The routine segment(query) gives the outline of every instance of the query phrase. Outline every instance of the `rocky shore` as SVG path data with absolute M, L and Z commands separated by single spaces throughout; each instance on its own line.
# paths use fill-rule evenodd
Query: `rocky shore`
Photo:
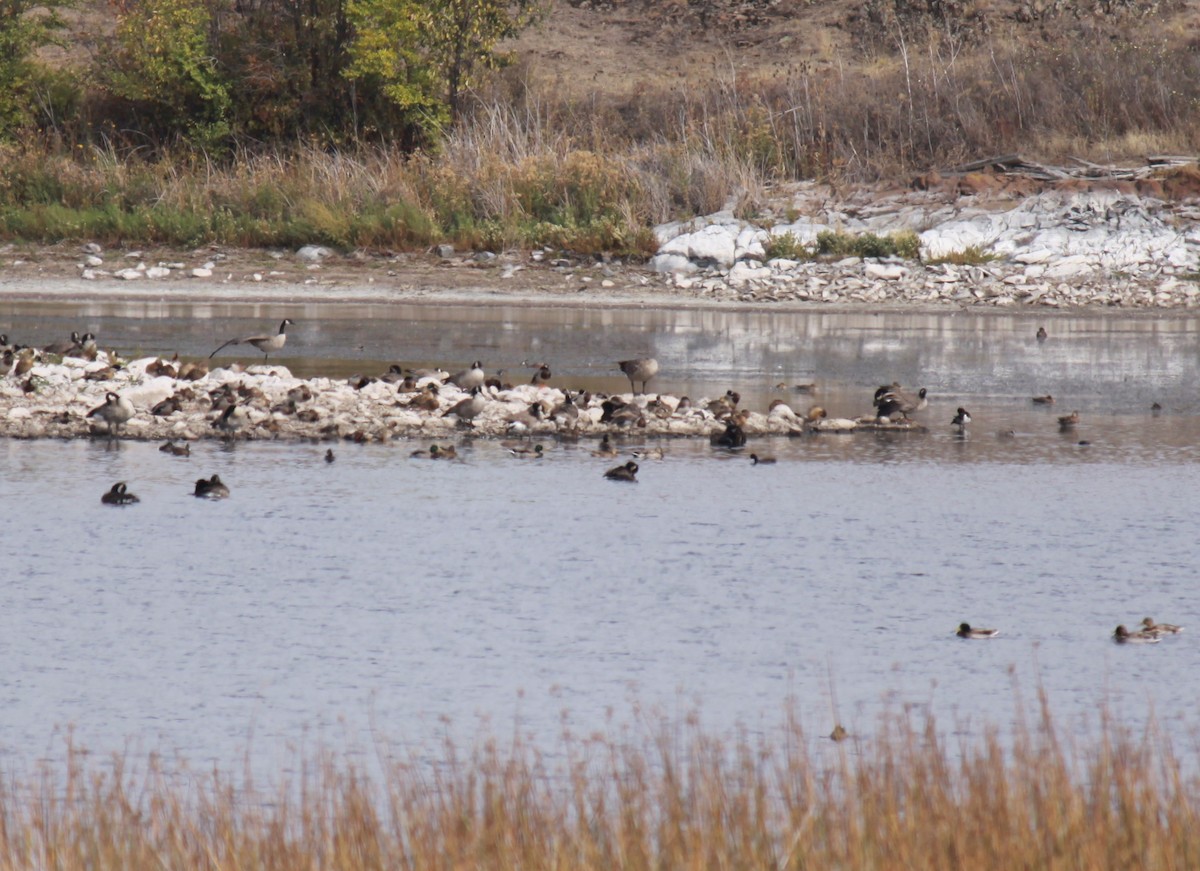
M 447 381 L 447 372 L 350 379 L 297 379 L 284 367 L 265 364 L 216 368 L 147 358 L 121 363 L 98 351 L 94 360 L 72 357 L 45 359 L 0 380 L 0 435 L 17 438 L 72 438 L 88 436 L 187 442 L 199 439 L 389 442 L 401 438 L 442 440 L 464 435 L 519 438 L 593 438 L 631 432 L 644 436 L 721 438 L 732 419 L 746 435 L 801 435 L 807 432 L 851 432 L 861 428 L 924 431 L 918 424 L 830 419 L 807 409 L 799 415 L 787 404 L 777 403 L 766 413 L 740 409 L 730 396 L 688 399 L 656 394 L 593 395 L 567 392 L 547 385 L 482 384 L 475 407 L 463 408 L 473 393 Z M 108 419 L 104 408 L 126 402 L 131 416 L 118 422 Z
M 553 252 L 457 252 L 445 244 L 426 254 L 341 253 L 314 244 L 294 251 L 251 252 L 211 247 L 189 252 L 69 246 L 26 250 L 11 244 L 0 250 L 0 289 L 11 298 L 50 299 L 260 300 L 289 299 L 324 302 L 432 299 L 575 305 L 743 304 L 849 308 L 891 306 L 941 308 L 1184 310 L 1200 306 L 1200 178 L 1188 173 L 1172 180 L 1035 183 L 1026 178 L 977 172 L 956 178 L 924 177 L 903 188 L 864 188 L 846 192 L 806 182 L 777 191 L 749 218 L 745 206 L 655 228 L 660 250 L 646 264 L 561 256 Z M 823 230 L 853 235 L 913 232 L 920 240 L 920 259 L 823 258 L 814 260 L 767 257 L 773 241 L 784 237 L 809 246 Z

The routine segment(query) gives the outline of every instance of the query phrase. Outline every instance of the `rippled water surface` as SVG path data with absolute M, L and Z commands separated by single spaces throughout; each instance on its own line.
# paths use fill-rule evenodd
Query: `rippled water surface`
M 389 362 L 550 359 L 560 379 L 608 379 L 616 356 L 651 351 L 663 362 L 662 389 L 713 395 L 733 386 L 757 404 L 776 394 L 805 406 L 791 384 L 816 380 L 819 400 L 841 415 L 866 411 L 872 385 L 895 379 L 930 387 L 929 434 L 771 438 L 749 446 L 779 459 L 766 467 L 692 441 L 664 441 L 665 459 L 644 461 L 637 485 L 606 481 L 592 442 L 550 443 L 544 461 L 514 459 L 500 442 L 461 440 L 455 463 L 409 458 L 419 443 L 335 447 L 337 462 L 324 463 L 325 445 L 196 443 L 191 458 L 168 457 L 150 443 L 0 441 L 0 479 L 9 509 L 0 546 L 0 752 L 11 761 L 47 755 L 66 727 L 94 751 L 143 746 L 233 765 L 248 746 L 264 758 L 314 739 L 365 745 L 375 736 L 422 744 L 451 724 L 554 735 L 562 722 L 585 733 L 635 704 L 673 711 L 698 706 L 713 727 L 777 725 L 789 700 L 814 736 L 838 721 L 869 734 L 882 713 L 914 705 L 971 734 L 1012 722 L 1015 698 L 1044 685 L 1058 719 L 1078 733 L 1095 729 L 1103 706 L 1135 728 L 1153 718 L 1179 738 L 1193 734 L 1200 677 L 1196 592 L 1199 417 L 1195 414 L 1196 343 L 1190 320 L 1056 319 L 1045 346 L 1030 340 L 1037 321 L 1009 318 L 585 312 L 592 328 L 579 330 L 564 313 L 429 309 L 416 326 L 375 319 L 297 318 L 297 350 L 326 335 L 363 351 L 336 359 L 370 372 Z M 172 349 L 170 325 L 192 353 L 253 322 L 53 311 L 8 312 L 15 328 L 101 326 L 114 346 Z M 1189 632 L 1154 646 L 1118 647 L 1109 640 L 1114 625 L 1148 616 L 1189 625 Z M 216 473 L 231 485 L 231 499 L 210 503 L 190 496 L 194 479 Z M 143 501 L 123 510 L 100 505 L 99 495 L 120 479 Z M 997 640 L 965 643 L 951 634 L 960 621 L 1002 628 Z M 409 356 L 377 348 L 388 331 L 425 342 Z M 977 419 L 966 439 L 946 425 L 960 403 Z M 1076 432 L 1059 433 L 1053 417 L 1077 406 L 1085 418 Z M 336 364 L 320 354 L 290 360 L 298 371 Z M 1051 411 L 1032 407 L 1033 392 L 1059 396 Z

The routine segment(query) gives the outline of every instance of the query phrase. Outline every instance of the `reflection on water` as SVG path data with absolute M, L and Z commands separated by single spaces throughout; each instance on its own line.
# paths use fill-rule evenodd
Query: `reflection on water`
M 460 442 L 460 463 L 409 460 L 411 444 L 338 446 L 336 463 L 323 462 L 324 445 L 198 444 L 186 460 L 138 443 L 0 441 L 0 475 L 10 510 L 0 551 L 7 581 L 0 589 L 0 751 L 11 762 L 46 754 L 54 727 L 75 724 L 79 741 L 100 752 L 138 742 L 228 765 L 250 744 L 256 757 L 317 739 L 423 741 L 440 732 L 442 716 L 471 729 L 479 716 L 549 737 L 563 724 L 589 732 L 632 699 L 670 710 L 696 700 L 713 726 L 774 724 L 790 698 L 810 735 L 826 734 L 835 718 L 867 734 L 883 711 L 913 704 L 973 732 L 1011 722 L 1014 688 L 1045 686 L 1058 721 L 1072 731 L 1096 728 L 1099 704 L 1135 728 L 1153 715 L 1170 735 L 1191 740 L 1200 652 L 1191 635 L 1129 650 L 1110 643 L 1113 626 L 1149 616 L 1199 629 L 1193 586 L 1200 424 L 1190 398 L 1197 362 L 1190 320 L 1055 318 L 1044 346 L 1031 339 L 1037 323 L 1027 318 L 449 308 L 412 306 L 247 308 L 95 307 L 82 311 L 7 311 L 5 328 L 14 339 L 39 342 L 81 328 L 124 350 L 201 352 L 286 315 L 298 321 L 288 364 L 301 371 L 428 361 L 448 366 L 482 356 L 491 368 L 546 358 L 564 382 L 591 377 L 621 387 L 610 361 L 650 350 L 663 362 L 662 388 L 711 394 L 733 387 L 763 406 L 777 382 L 817 381 L 833 413 L 865 412 L 873 385 L 894 379 L 931 388 L 930 433 L 778 438 L 751 444 L 781 461 L 765 468 L 693 441 L 665 441 L 666 459 L 644 462 L 637 485 L 606 482 L 589 443 L 552 444 L 544 461 L 516 460 L 496 441 Z M 216 472 L 232 486 L 232 498 L 215 504 L 190 497 L 193 480 Z M 120 479 L 143 501 L 125 510 L 100 505 L 99 495 Z M 1002 628 L 993 642 L 961 642 L 951 634 L 961 620 Z M 965 440 L 948 426 L 959 403 L 976 418 Z M 1076 432 L 1060 433 L 1054 418 L 1077 407 L 1084 418 Z M 1028 403 L 1034 393 L 1060 397 L 1050 410 Z
M 205 356 L 229 338 L 276 330 L 284 315 L 296 321 L 279 362 L 300 375 L 378 374 L 394 363 L 460 368 L 479 358 L 489 370 L 504 369 L 513 381 L 533 374 L 521 364 L 549 361 L 560 383 L 610 390 L 629 386 L 614 366 L 616 360 L 651 354 L 663 365 L 654 387 L 681 395 L 719 395 L 736 386 L 750 402 L 765 404 L 772 396 L 788 394 L 775 386 L 814 382 L 850 407 L 829 409 L 836 414 L 861 414 L 862 389 L 894 380 L 926 387 L 953 406 L 961 396 L 978 401 L 1019 400 L 1048 392 L 1074 407 L 1105 414 L 1147 409 L 1156 401 L 1174 410 L 1195 411 L 1194 387 L 1200 380 L 1196 319 L 1139 317 L 1003 315 L 992 313 L 885 314 L 731 310 L 629 309 L 417 304 L 359 305 L 317 304 L 273 305 L 99 302 L 86 304 L 0 304 L 0 317 L 12 339 L 41 346 L 74 330 L 95 332 L 102 345 L 130 354 Z M 254 359 L 253 352 L 229 348 L 218 360 Z M 1033 338 L 1039 324 L 1046 323 L 1051 337 L 1042 344 Z

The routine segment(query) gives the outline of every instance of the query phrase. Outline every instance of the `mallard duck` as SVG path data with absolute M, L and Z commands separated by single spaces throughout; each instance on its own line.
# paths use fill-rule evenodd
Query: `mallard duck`
M 1068 430 L 1073 428 L 1079 423 L 1080 417 L 1079 412 L 1076 410 L 1067 415 L 1058 417 L 1058 424 L 1061 430 Z
M 1167 623 L 1155 623 L 1151 617 L 1145 617 L 1141 623 L 1143 628 L 1141 631 L 1152 634 L 1157 635 L 1177 634 L 1183 631 L 1182 626 Z
M 223 483 L 217 474 L 213 474 L 209 479 L 200 478 L 195 482 L 194 494 L 196 497 L 213 499 L 219 499 L 228 497 L 230 493 L 228 486 Z
M 440 448 L 435 443 L 427 449 L 421 449 L 415 450 L 410 453 L 410 458 L 425 458 L 436 459 Z
M 653 358 L 640 358 L 617 362 L 620 369 L 630 381 L 631 392 L 635 392 L 635 382 L 642 382 L 642 393 L 646 393 L 646 385 L 657 373 L 659 369 L 659 363 Z
M 1032 404 L 1045 405 L 1050 405 L 1054 403 L 1054 399 L 1051 395 L 1048 394 L 1031 397 Z
M 101 502 L 108 505 L 126 505 L 136 503 L 140 501 L 138 497 L 131 493 L 127 492 L 127 486 L 125 482 L 118 482 L 112 486 L 110 490 L 102 495 Z
M 114 436 L 122 425 L 134 416 L 135 410 L 132 402 L 111 391 L 106 394 L 105 403 L 90 410 L 87 415 L 88 418 L 99 417 L 107 423 L 109 434 Z
M 1113 634 L 1113 638 L 1116 643 L 1156 643 L 1160 641 L 1160 636 L 1144 631 L 1129 632 L 1124 625 L 1118 625 Z
M 295 323 L 289 318 L 285 318 L 280 325 L 278 333 L 258 335 L 237 339 L 231 339 L 217 348 L 209 355 L 209 360 L 221 350 L 230 345 L 249 344 L 264 353 L 264 360 L 269 359 L 269 354 L 282 350 L 286 343 L 286 327 Z
M 750 458 L 752 465 L 768 464 L 772 464 L 776 463 L 776 458 L 769 456 L 764 456 L 760 457 L 757 453 L 751 453 Z
M 983 639 L 996 637 L 999 633 L 999 629 L 979 628 L 973 628 L 966 622 L 960 624 L 955 634 L 960 638 L 971 639 Z
M 623 465 L 612 468 L 605 472 L 604 477 L 608 479 L 621 481 L 636 482 L 636 475 L 639 469 L 638 464 L 632 460 Z

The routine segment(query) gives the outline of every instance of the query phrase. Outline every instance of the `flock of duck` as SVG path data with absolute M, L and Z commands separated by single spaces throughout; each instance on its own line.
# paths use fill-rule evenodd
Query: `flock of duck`
M 1129 631 L 1124 624 L 1118 625 L 1111 636 L 1117 644 L 1136 644 L 1157 643 L 1164 637 L 1181 633 L 1183 626 L 1167 623 L 1157 623 L 1150 617 L 1145 617 L 1134 631 Z M 999 630 L 991 628 L 976 628 L 963 621 L 959 626 L 955 634 L 961 639 L 990 639 L 999 635 Z

